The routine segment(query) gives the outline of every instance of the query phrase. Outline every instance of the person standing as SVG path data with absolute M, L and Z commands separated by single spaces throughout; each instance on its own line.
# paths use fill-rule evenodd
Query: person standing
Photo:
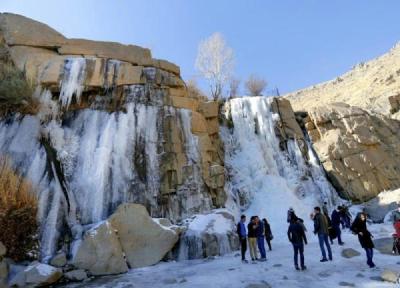
M 257 245 L 256 227 L 257 228 L 256 220 L 255 216 L 252 216 L 248 225 L 248 239 L 250 254 L 252 261 L 258 260 Z
M 260 220 L 258 216 L 256 216 L 256 221 L 257 225 L 256 230 L 257 241 L 258 249 L 259 251 L 261 256 L 260 261 L 266 261 L 266 254 L 264 242 L 264 226 L 263 224 Z
M 271 245 L 271 241 L 273 238 L 272 232 L 270 226 L 270 225 L 266 218 L 264 218 L 263 221 L 264 229 L 265 239 L 268 245 L 270 252 L 272 249 Z
M 341 211 L 342 207 L 338 205 L 337 209 L 333 210 L 331 217 L 331 221 L 332 227 L 333 228 L 338 239 L 338 243 L 339 245 L 343 245 L 344 243 L 342 242 L 341 235 L 341 231 L 340 227 L 341 221 Z
M 301 270 L 306 270 L 306 267 L 304 263 L 304 244 L 308 245 L 307 244 L 307 240 L 303 226 L 299 221 L 292 220 L 287 232 L 289 240 L 292 243 L 294 251 L 294 262 L 295 268 L 296 270 L 300 270 L 298 263 L 298 257 L 300 254 L 300 260 Z
M 328 217 L 329 217 L 328 205 L 327 202 L 324 202 L 322 207 L 322 211 L 325 216 Z
M 398 209 L 393 211 L 391 215 L 391 219 L 393 224 L 393 227 L 396 223 L 396 222 L 400 221 L 400 204 L 398 204 Z
M 241 215 L 241 218 L 237 225 L 237 232 L 238 234 L 241 247 L 241 250 L 242 262 L 246 263 L 249 261 L 247 261 L 245 256 L 247 249 L 247 233 L 245 225 L 246 220 L 246 216 L 245 215 Z
M 375 266 L 374 262 L 373 261 L 373 252 L 374 244 L 372 240 L 372 236 L 370 232 L 367 230 L 366 221 L 366 214 L 364 213 L 360 213 L 352 224 L 351 229 L 352 232 L 358 235 L 359 243 L 360 241 L 361 247 L 365 249 L 367 258 L 367 263 L 370 268 L 374 268 Z
M 329 260 L 333 261 L 332 260 L 332 253 L 328 237 L 329 232 L 328 227 L 328 222 L 326 218 L 321 212 L 321 211 L 320 207 L 315 207 L 314 210 L 313 221 L 314 219 L 314 234 L 317 234 L 322 255 L 322 260 L 321 258 L 320 262 L 324 262 L 328 261 L 325 250 L 324 245 L 325 245 L 328 251 L 328 254 Z

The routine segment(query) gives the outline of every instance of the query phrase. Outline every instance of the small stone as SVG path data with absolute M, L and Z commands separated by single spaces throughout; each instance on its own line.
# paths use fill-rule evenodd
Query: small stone
M 177 279 L 173 278 L 167 278 L 169 279 L 165 279 L 164 278 L 163 283 L 167 285 L 171 284 L 175 284 L 178 283 Z
M 321 272 L 317 274 L 320 275 L 318 276 L 325 278 L 329 277 L 332 275 L 328 272 Z
M 393 283 L 397 283 L 397 282 L 399 279 L 400 275 L 400 271 L 395 271 L 391 269 L 387 269 L 387 267 L 381 274 L 381 279 L 384 281 Z
M 230 268 L 227 270 L 232 271 L 236 270 L 234 269 L 236 268 Z
M 184 278 L 180 280 L 179 283 L 184 283 L 188 281 L 186 280 L 188 279 Z
M 343 281 L 341 282 L 339 282 L 339 286 L 348 287 L 355 287 L 355 284 L 353 283 L 351 283 Z
M 66 254 L 64 252 L 60 252 L 62 253 L 59 253 L 52 258 L 50 262 L 51 265 L 57 267 L 62 267 L 66 265 L 67 263 Z
M 249 284 L 245 287 L 248 288 L 272 288 L 270 287 L 272 286 L 267 283 L 253 283 Z
M 273 267 L 282 267 L 282 264 L 274 264 Z
M 360 278 L 364 278 L 365 277 L 362 273 L 358 273 L 357 275 L 356 273 L 356 277 Z
M 369 278 L 372 280 L 377 281 L 382 281 L 382 278 L 378 276 L 373 276 Z
M 282 280 L 283 279 L 284 280 L 288 280 L 289 278 L 287 276 L 283 276 Z
M 66 273 L 64 275 L 65 278 L 70 281 L 79 281 L 77 282 L 87 279 L 87 275 L 86 271 L 82 269 L 77 269 L 79 270 L 73 270 Z
M 343 249 L 341 253 L 342 257 L 347 258 L 351 258 L 361 255 L 361 253 L 351 248 L 346 248 L 344 249 Z

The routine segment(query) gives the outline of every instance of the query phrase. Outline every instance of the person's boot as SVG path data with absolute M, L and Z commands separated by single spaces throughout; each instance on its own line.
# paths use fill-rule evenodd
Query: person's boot
M 305 265 L 301 267 L 301 271 L 302 269 L 303 271 L 307 269 L 307 267 Z
M 327 262 L 328 260 L 329 259 L 324 258 L 319 261 L 321 262 Z
M 295 268 L 296 270 L 300 270 L 300 269 L 296 264 Z

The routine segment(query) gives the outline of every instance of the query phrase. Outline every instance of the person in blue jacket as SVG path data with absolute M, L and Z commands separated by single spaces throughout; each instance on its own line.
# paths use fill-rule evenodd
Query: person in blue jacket
M 256 229 L 257 243 L 259 251 L 261 256 L 260 261 L 266 261 L 266 252 L 264 244 L 264 227 L 262 221 L 261 222 L 258 216 L 256 216 L 256 223 L 257 227 Z
M 247 233 L 245 224 L 246 220 L 246 216 L 245 215 L 241 215 L 241 218 L 237 225 L 237 234 L 238 234 L 241 247 L 241 250 L 242 262 L 246 263 L 249 261 L 247 261 L 245 256 L 247 249 Z
M 331 215 L 331 220 L 332 228 L 333 228 L 338 239 L 338 243 L 339 245 L 343 245 L 344 243 L 341 238 L 341 231 L 340 227 L 341 221 L 341 211 L 342 207 L 338 205 L 337 209 L 333 210 L 332 214 Z

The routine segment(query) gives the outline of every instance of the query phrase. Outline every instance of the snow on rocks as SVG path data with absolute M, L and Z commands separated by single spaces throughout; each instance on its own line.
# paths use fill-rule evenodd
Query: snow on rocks
M 209 214 L 204 214 L 196 215 L 188 220 L 187 227 L 188 225 L 187 231 L 181 236 L 178 259 L 180 260 L 189 259 L 196 259 L 213 256 L 220 256 L 231 252 L 238 249 L 238 241 L 235 229 L 234 216 L 227 211 L 221 209 Z

